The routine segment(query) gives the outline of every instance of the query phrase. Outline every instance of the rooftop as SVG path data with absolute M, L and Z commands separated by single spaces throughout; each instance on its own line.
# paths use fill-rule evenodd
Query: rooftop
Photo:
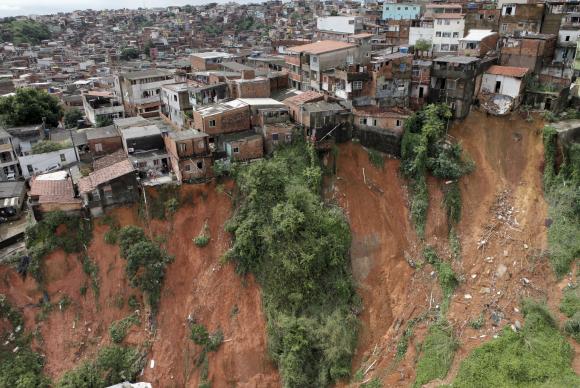
M 157 135 L 161 136 L 161 132 L 159 128 L 155 125 L 147 125 L 145 126 L 138 126 L 126 128 L 122 129 L 122 134 L 125 139 L 133 138 L 137 138 L 147 136 L 152 136 Z
M 86 129 L 86 136 L 87 140 L 93 140 L 114 137 L 119 136 L 118 132 L 114 125 L 109 126 L 96 128 Z
M 93 165 L 93 170 L 98 170 L 109 166 L 116 163 L 127 159 L 127 156 L 122 148 L 117 151 L 94 160 Z
M 288 48 L 288 52 L 293 53 L 299 53 L 320 54 L 356 47 L 356 45 L 340 41 L 326 40 L 317 42 Z
M 528 68 L 520 67 L 502 66 L 496 65 L 492 65 L 486 72 L 487 74 L 507 76 L 510 77 L 521 78 L 525 76 L 528 72 Z
M 39 196 L 38 203 L 81 203 L 80 199 L 74 197 L 74 191 L 72 181 L 71 179 L 65 171 L 57 171 L 59 172 L 41 175 L 32 178 L 30 182 L 30 196 Z
M 115 126 L 120 129 L 127 128 L 132 126 L 145 125 L 150 122 L 148 120 L 140 116 L 135 116 L 137 117 L 118 118 L 113 120 Z
M 468 35 L 461 39 L 458 40 L 460 41 L 480 41 L 489 36 L 491 36 L 498 33 L 496 33 L 491 30 L 471 29 L 468 34 Z
M 149 70 L 138 71 L 126 73 L 121 74 L 125 79 L 132 80 L 142 79 L 155 77 L 166 76 L 171 76 L 172 73 L 164 70 L 156 69 L 147 69 Z
M 209 137 L 210 136 L 205 133 L 201 132 L 194 129 L 190 129 L 190 130 L 181 131 L 177 132 L 170 132 L 168 136 L 177 141 L 184 140 L 199 138 Z
M 480 59 L 476 57 L 464 56 L 446 55 L 448 56 L 444 56 L 436 58 L 432 61 L 437 62 L 451 63 L 458 64 L 468 64 L 476 62 L 480 61 L 478 60 Z
M 86 177 L 81 178 L 78 183 L 79 192 L 84 193 L 94 190 L 100 185 L 122 176 L 130 173 L 134 171 L 133 166 L 129 160 L 126 159 L 93 172 Z
M 14 181 L 10 182 L 0 182 L 0 199 L 16 197 L 19 197 L 25 189 L 25 183 L 22 181 Z
M 321 99 L 325 96 L 324 95 L 315 91 L 307 91 L 296 95 L 283 100 L 283 103 L 286 104 L 301 105 L 308 102 Z
M 209 52 L 192 53 L 191 56 L 193 56 L 205 59 L 220 58 L 233 58 L 236 56 L 235 55 L 223 52 L 212 51 L 210 52 Z

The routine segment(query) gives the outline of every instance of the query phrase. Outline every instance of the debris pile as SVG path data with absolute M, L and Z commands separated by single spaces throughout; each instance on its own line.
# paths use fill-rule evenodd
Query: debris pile
M 478 241 L 477 249 L 485 249 L 493 237 L 500 237 L 504 242 L 513 238 L 508 234 L 509 230 L 520 232 L 519 225 L 516 216 L 518 212 L 511 204 L 513 199 L 510 190 L 504 189 L 497 194 L 493 204 L 490 209 L 490 221 L 484 226 L 482 234 Z M 506 226 L 506 228 L 501 228 L 501 226 Z

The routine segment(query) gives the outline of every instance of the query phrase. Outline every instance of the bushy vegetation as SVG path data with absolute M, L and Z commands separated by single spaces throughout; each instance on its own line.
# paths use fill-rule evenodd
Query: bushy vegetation
M 62 109 L 58 99 L 41 90 L 29 88 L 21 88 L 16 90 L 15 95 L 4 97 L 0 97 L 0 123 L 10 126 L 21 126 L 38 124 L 42 123 L 43 116 L 46 119 L 46 125 L 56 127 L 62 114 Z
M 203 227 L 198 236 L 195 237 L 194 240 L 195 245 L 199 247 L 204 247 L 209 243 L 210 239 L 210 235 L 209 228 L 207 222 L 205 222 Z
M 77 108 L 73 108 L 68 110 L 64 113 L 64 120 L 65 128 L 69 129 L 72 128 L 77 128 L 78 126 L 78 122 L 83 119 L 84 116 L 82 112 Z
M 434 266 L 437 272 L 439 282 L 444 299 L 442 307 L 443 311 L 447 307 L 448 301 L 458 284 L 458 279 L 452 268 L 450 263 L 440 259 L 434 248 L 430 246 L 426 246 L 424 249 L 423 254 L 425 261 Z
M 401 167 L 402 175 L 409 180 L 409 188 L 411 200 L 411 215 L 419 235 L 423 237 L 429 203 L 429 199 L 426 181 L 426 174 L 430 173 L 437 178 L 445 180 L 456 180 L 472 171 L 475 166 L 472 161 L 464 157 L 461 146 L 450 142 L 446 137 L 446 131 L 447 121 L 453 116 L 447 105 L 439 105 L 431 104 L 407 119 L 401 145 Z M 455 223 L 460 219 L 461 200 L 458 188 L 447 190 L 445 204 L 452 207 L 447 210 L 450 217 L 450 223 Z
M 571 336 L 578 342 L 580 342 L 580 289 L 575 285 L 570 285 L 564 291 L 564 295 L 560 305 L 560 311 L 569 318 L 564 325 L 564 331 Z
M 43 280 L 42 260 L 46 255 L 57 248 L 61 248 L 68 253 L 81 252 L 88 244 L 92 237 L 92 231 L 91 222 L 81 217 L 70 215 L 60 211 L 46 213 L 43 219 L 37 223 L 27 228 L 25 233 L 26 239 L 26 245 L 30 257 L 30 261 L 25 271 L 31 274 L 41 285 Z
M 105 233 L 104 237 L 104 241 L 108 244 L 113 245 L 117 243 L 119 231 L 120 231 L 120 224 L 114 216 L 110 215 L 104 215 L 101 221 L 102 224 L 109 226 L 109 230 Z
M 548 125 L 544 130 L 544 153 L 545 157 L 544 176 L 544 191 L 549 207 L 549 216 L 552 222 L 548 230 L 548 238 L 550 258 L 553 267 L 557 275 L 561 276 L 568 272 L 572 263 L 580 257 L 580 214 L 580 144 L 575 144 L 563 150 L 563 162 L 558 171 L 556 164 L 557 146 L 557 137 L 556 130 Z
M 435 323 L 430 326 L 426 337 L 421 346 L 421 354 L 416 367 L 416 379 L 413 387 L 420 387 L 424 384 L 435 379 L 441 379 L 446 376 L 453 361 L 454 355 L 458 345 L 453 332 L 452 328 L 448 322 L 442 320 Z
M 119 237 L 119 241 L 121 256 L 127 260 L 126 271 L 128 277 L 133 287 L 138 287 L 147 295 L 148 301 L 152 311 L 156 312 L 158 307 L 163 280 L 165 275 L 166 267 L 173 259 L 156 244 L 147 238 L 143 230 L 135 226 L 126 226 L 120 230 Z
M 0 387 L 37 387 L 42 388 L 50 386 L 50 381 L 42 375 L 44 361 L 43 357 L 39 354 L 31 350 L 29 345 L 30 337 L 24 334 L 24 322 L 20 312 L 9 303 L 5 295 L 0 294 L 0 320 L 7 320 L 10 324 L 10 331 L 0 333 Z
M 34 144 L 31 149 L 32 154 L 39 154 L 58 151 L 64 149 L 72 147 L 72 142 L 59 142 L 47 140 L 43 140 Z
M 525 301 L 522 310 L 525 317 L 525 323 L 521 331 L 515 333 L 507 325 L 498 338 L 492 340 L 477 348 L 462 362 L 455 380 L 452 385 L 454 388 L 515 387 L 571 387 L 580 386 L 580 378 L 576 375 L 571 367 L 572 353 L 571 347 L 560 333 L 553 318 L 545 306 L 531 301 Z
M 346 220 L 339 208 L 325 204 L 320 198 L 321 172 L 315 150 L 302 142 L 276 150 L 273 158 L 256 162 L 237 171 L 236 178 L 240 193 L 239 206 L 226 228 L 234 235 L 234 243 L 227 256 L 236 262 L 239 274 L 254 273 L 262 287 L 267 320 L 270 354 L 279 367 L 285 387 L 323 387 L 349 375 L 356 339 L 358 320 L 353 312 L 358 304 L 349 269 L 350 230 Z
M 149 214 L 148 216 L 154 219 L 164 220 L 170 217 L 178 210 L 181 205 L 181 202 L 179 196 L 179 191 L 176 187 L 169 185 L 157 188 L 154 194 L 148 195 L 149 207 Z
M 56 386 L 58 388 L 76 388 L 80 387 L 93 388 L 102 388 L 126 381 L 134 381 L 144 366 L 145 358 L 143 353 L 136 349 L 117 345 L 101 348 L 95 360 L 85 362 L 76 368 L 65 373 Z
M 121 343 L 127 335 L 127 332 L 132 325 L 139 325 L 140 321 L 137 314 L 134 313 L 120 320 L 113 322 L 109 328 L 109 332 L 112 340 L 116 343 Z
M 376 150 L 368 149 L 367 152 L 368 152 L 369 160 L 371 164 L 378 168 L 382 169 L 384 166 L 384 155 Z
M 48 39 L 52 36 L 47 25 L 30 19 L 23 19 L 19 20 L 15 18 L 5 18 L 0 20 L 0 40 L 6 42 L 11 42 L 15 44 L 27 43 L 34 44 L 38 44 L 43 40 Z

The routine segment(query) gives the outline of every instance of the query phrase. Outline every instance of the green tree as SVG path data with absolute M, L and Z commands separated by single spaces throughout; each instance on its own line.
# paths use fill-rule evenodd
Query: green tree
M 99 116 L 96 120 L 96 124 L 95 122 L 96 127 L 103 127 L 108 126 L 113 124 L 113 120 L 111 117 L 107 116 Z
M 20 126 L 38 124 L 42 123 L 44 117 L 48 126 L 56 127 L 62 115 L 62 109 L 57 98 L 48 94 L 44 91 L 30 88 L 21 88 L 16 91 L 15 95 L 0 98 L 0 122 L 8 126 Z
M 126 47 L 121 50 L 120 59 L 123 60 L 128 60 L 135 59 L 139 57 L 140 53 L 138 49 L 133 47 Z
M 33 20 L 26 19 L 22 20 L 18 20 L 14 18 L 6 18 L 0 22 L 0 40 L 10 42 L 17 44 L 25 43 L 36 44 L 40 43 L 43 39 L 48 39 L 52 36 L 47 25 Z
M 428 51 L 431 49 L 432 45 L 431 41 L 424 39 L 418 39 L 415 44 L 415 49 L 418 51 Z
M 83 119 L 83 114 L 79 109 L 75 108 L 69 110 L 67 110 L 64 115 L 64 120 L 65 128 L 76 128 L 78 125 L 78 121 Z
M 58 151 L 62 149 L 68 148 L 72 146 L 70 142 L 56 142 L 47 140 L 43 140 L 34 144 L 32 147 L 32 154 L 39 154 L 51 152 Z

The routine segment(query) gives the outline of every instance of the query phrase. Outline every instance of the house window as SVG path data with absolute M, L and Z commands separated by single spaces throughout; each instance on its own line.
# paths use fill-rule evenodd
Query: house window
M 274 133 L 273 135 L 272 133 L 272 140 L 274 141 L 278 141 L 279 137 L 278 133 Z
M 362 88 L 362 81 L 354 81 L 353 84 L 353 90 L 361 90 Z
M 507 6 L 509 7 L 506 7 L 505 11 L 505 15 L 512 15 L 513 8 L 511 6 Z
M 454 38 L 458 38 L 459 36 L 459 32 L 453 32 L 453 36 Z
M 502 23 L 501 30 L 503 32 L 507 31 L 508 27 L 508 26 L 505 22 L 503 25 Z
M 436 32 L 436 37 L 441 37 L 442 35 L 443 34 L 439 31 Z
M 447 90 L 455 90 L 456 88 L 456 82 L 458 81 L 454 80 L 449 80 L 447 83 Z
M 60 157 L 61 162 L 65 162 L 66 160 L 65 154 L 62 154 L 61 152 Z
M 570 36 L 566 36 L 565 39 L 566 42 L 570 41 Z
M 290 134 L 288 134 L 284 137 L 286 138 L 286 142 L 290 142 L 292 137 L 292 135 Z
M 375 119 L 373 119 L 373 126 L 377 126 L 377 120 Z
M 447 38 L 451 37 L 451 32 L 443 32 L 442 35 L 442 37 Z
M 179 143 L 179 148 L 181 153 L 182 151 L 182 153 L 186 152 L 186 144 L 184 143 Z
M 401 63 L 399 67 L 399 69 L 402 73 L 403 72 L 406 70 L 406 65 L 405 63 Z
M 215 127 L 216 125 L 216 120 L 209 120 L 209 127 Z
M 444 20 L 444 25 L 450 25 L 450 20 Z
M 401 125 L 401 120 L 398 120 L 397 118 L 396 122 L 396 126 L 398 129 Z
M 103 150 L 102 144 L 100 143 L 96 143 L 95 146 L 95 151 L 98 152 L 102 152 Z
M 442 44 L 441 47 L 441 51 L 449 51 L 449 44 Z
M 186 164 L 185 167 L 185 171 L 189 172 L 190 170 L 191 172 L 191 166 L 190 164 Z
M 155 159 L 153 162 L 154 166 L 158 166 L 160 165 L 160 161 L 159 159 Z
M 366 118 L 360 118 L 359 120 L 359 124 L 362 125 L 366 125 Z
M 458 49 L 458 45 L 456 44 L 451 44 L 450 47 L 450 51 L 457 51 Z
M 239 153 L 239 147 L 233 147 L 233 153 L 235 154 Z
M 27 169 L 29 174 L 32 174 L 34 171 L 33 166 L 29 164 L 28 166 L 27 164 Z
M 103 191 L 105 196 L 105 198 L 110 199 L 114 196 L 113 195 L 112 189 L 110 185 L 107 185 L 103 187 Z
M 318 61 L 318 57 L 314 56 L 312 58 L 312 62 L 315 63 L 319 62 Z
M 196 162 L 196 165 L 199 170 L 203 170 L 203 160 L 200 160 Z
M 173 95 L 174 102 L 175 101 L 177 101 L 177 95 Z

